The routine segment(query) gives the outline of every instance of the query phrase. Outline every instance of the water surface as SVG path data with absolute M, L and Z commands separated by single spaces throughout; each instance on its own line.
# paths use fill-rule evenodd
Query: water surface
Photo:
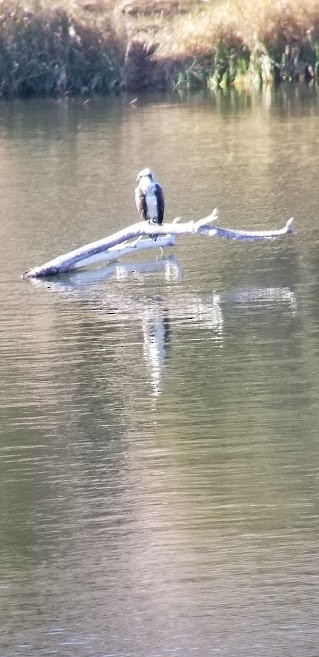
M 126 98 L 81 101 L 5 102 L 0 105 L 0 183 L 1 187 L 0 254 L 0 457 L 0 657 L 59 655 L 66 657 L 162 657 L 166 655 L 241 657 L 317 657 L 319 648 L 318 563 L 319 290 L 318 285 L 318 90 L 301 86 L 252 95 L 141 97 L 135 110 Z M 182 237 L 174 250 L 42 281 L 22 281 L 20 273 L 55 256 L 102 237 L 136 220 L 133 191 L 138 170 L 150 165 L 166 191 L 168 218 L 199 219 L 218 206 L 222 225 L 239 228 L 278 229 L 293 215 L 298 234 L 265 244 Z

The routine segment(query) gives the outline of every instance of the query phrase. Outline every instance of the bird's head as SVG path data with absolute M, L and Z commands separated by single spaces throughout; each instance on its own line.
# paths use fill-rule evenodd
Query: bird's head
M 145 168 L 138 173 L 136 180 L 136 182 L 140 182 L 141 178 L 146 177 L 148 177 L 152 182 L 154 179 L 154 177 L 152 172 L 149 168 Z

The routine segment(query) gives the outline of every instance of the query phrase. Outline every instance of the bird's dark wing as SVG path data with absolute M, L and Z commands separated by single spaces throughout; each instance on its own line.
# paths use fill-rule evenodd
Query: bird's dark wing
M 156 183 L 154 187 L 154 192 L 157 200 L 158 214 L 158 218 L 157 222 L 158 224 L 162 224 L 163 223 L 164 213 L 165 203 L 164 198 L 164 194 L 161 186 L 157 183 Z
M 147 211 L 146 204 L 145 195 L 142 189 L 138 186 L 135 190 L 135 200 L 137 209 L 142 219 L 146 220 L 146 215 Z

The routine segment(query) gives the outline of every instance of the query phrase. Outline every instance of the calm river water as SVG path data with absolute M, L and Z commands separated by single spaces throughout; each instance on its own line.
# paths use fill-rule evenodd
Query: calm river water
M 163 657 L 167 655 L 182 657 L 317 657 L 319 653 L 319 214 L 318 160 L 319 146 L 319 92 L 302 86 L 252 95 L 144 97 L 131 107 L 130 97 L 90 101 L 1 102 L 0 109 L 0 303 L 0 657 Z M 167 217 L 202 218 L 217 205 L 220 225 L 239 228 L 279 228 L 293 215 L 298 234 L 267 243 L 242 243 L 196 237 L 179 239 L 176 249 L 98 269 L 35 282 L 20 279 L 22 272 L 137 220 L 133 197 L 136 174 L 144 166 L 151 166 L 166 190 Z

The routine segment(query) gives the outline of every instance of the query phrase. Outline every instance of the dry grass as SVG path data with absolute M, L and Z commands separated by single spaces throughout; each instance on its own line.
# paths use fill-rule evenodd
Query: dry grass
M 205 8 L 196 6 L 194 10 L 185 16 L 177 16 L 174 23 L 169 29 L 172 38 L 170 46 L 178 47 L 178 43 L 184 48 L 202 46 L 207 49 L 213 45 L 218 40 L 220 35 L 223 40 L 229 34 L 230 39 L 237 35 L 251 48 L 258 42 L 265 42 L 270 48 L 277 47 L 282 48 L 293 41 L 299 41 L 309 37 L 309 31 L 314 39 L 318 40 L 319 16 L 319 0 L 229 0 L 216 6 L 208 4 Z
M 318 75 L 319 47 L 319 0 L 241 0 L 230 0 L 217 6 L 208 6 L 204 9 L 195 9 L 192 13 L 185 16 L 177 16 L 166 32 L 158 50 L 158 56 L 170 53 L 180 58 L 184 56 L 188 61 L 192 60 L 198 76 L 200 68 L 202 81 L 212 87 L 233 84 L 238 86 L 256 84 L 278 80 L 317 79 Z M 189 87 L 191 80 L 185 75 L 179 74 L 178 85 L 182 78 Z
M 50 7 L 35 1 L 27 5 L 11 0 L 0 2 L 0 94 L 5 95 L 59 95 L 67 93 L 91 94 L 109 90 L 120 77 L 121 43 L 110 19 L 105 17 L 102 22 L 84 20 L 80 14 L 73 11 L 71 5 L 68 10 L 58 5 Z
M 319 0 L 196 0 L 195 4 L 188 0 L 56 0 L 0 0 L 0 94 L 5 95 L 47 95 L 104 93 L 114 89 L 153 87 L 188 87 L 230 85 L 243 85 L 283 79 L 316 79 L 318 74 L 319 48 Z

